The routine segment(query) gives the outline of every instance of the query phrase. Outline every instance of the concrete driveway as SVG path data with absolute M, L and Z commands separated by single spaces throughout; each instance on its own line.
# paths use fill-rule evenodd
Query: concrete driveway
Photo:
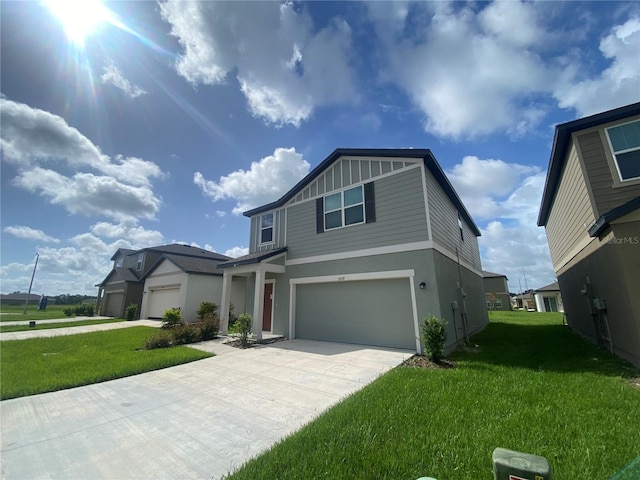
M 67 479 L 194 478 L 219 478 L 270 447 L 277 441 L 294 432 L 346 396 L 358 390 L 412 355 L 411 351 L 303 340 L 290 340 L 247 350 L 240 350 L 188 364 L 98 384 L 1 402 L 1 478 L 13 479 L 63 478 Z

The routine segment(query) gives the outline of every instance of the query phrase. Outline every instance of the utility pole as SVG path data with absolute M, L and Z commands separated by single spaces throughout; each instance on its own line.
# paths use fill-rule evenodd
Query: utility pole
M 23 314 L 27 315 L 27 308 L 31 291 L 32 287 L 38 262 L 39 256 L 38 252 L 37 254 L 36 252 L 36 259 L 33 271 L 29 288 L 25 302 L 25 304 Z
M 528 287 L 527 283 L 526 274 L 524 268 L 523 269 L 523 273 L 525 285 L 525 288 L 528 292 Z

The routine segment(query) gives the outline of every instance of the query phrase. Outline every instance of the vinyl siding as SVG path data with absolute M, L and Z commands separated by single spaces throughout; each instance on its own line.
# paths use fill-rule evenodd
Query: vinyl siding
M 461 240 L 458 222 L 458 211 L 432 175 L 426 170 L 427 198 L 428 202 L 433 241 L 454 254 L 458 246 L 461 259 L 465 261 L 477 269 L 481 271 L 481 263 L 477 238 L 464 220 L 462 219 L 464 241 Z
M 609 147 L 604 128 L 586 133 L 577 136 L 578 143 L 597 210 L 596 218 L 640 195 L 640 184 L 631 184 L 621 185 L 614 188 L 613 175 L 619 176 L 616 170 L 612 171 L 607 158 Z
M 279 248 L 285 246 L 285 234 L 286 214 L 284 209 L 280 209 L 265 213 L 251 217 L 250 236 L 250 253 L 253 253 L 257 251 L 266 251 Z M 274 213 L 274 231 L 273 235 L 274 243 L 262 245 L 260 245 L 260 217 L 267 213 Z
M 315 200 L 291 205 L 287 211 L 287 233 L 288 259 L 364 249 L 428 240 L 425 207 L 419 169 L 414 168 L 375 181 L 375 195 L 376 223 L 360 224 L 323 232 L 318 234 L 316 230 Z
M 565 258 L 581 244 L 589 241 L 588 229 L 596 220 L 588 194 L 586 181 L 583 175 L 576 147 L 572 144 L 568 154 L 568 158 L 551 208 L 546 226 L 546 232 L 553 264 L 556 271 L 571 258 Z

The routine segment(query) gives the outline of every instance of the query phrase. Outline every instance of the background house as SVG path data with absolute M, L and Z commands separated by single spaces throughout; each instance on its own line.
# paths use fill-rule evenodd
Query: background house
M 150 314 L 154 317 L 161 317 L 160 309 L 167 306 L 184 308 L 186 313 L 197 310 L 199 304 L 194 308 L 192 303 L 202 295 L 188 295 L 187 290 L 190 283 L 194 292 L 199 291 L 202 283 L 221 283 L 222 273 L 214 268 L 218 263 L 229 260 L 230 257 L 196 247 L 178 244 L 167 245 L 145 248 L 140 250 L 118 249 L 111 259 L 113 263 L 113 269 L 99 285 L 98 302 L 98 310 L 101 315 L 123 318 L 125 307 L 131 304 L 138 305 L 141 316 Z M 219 304 L 221 297 L 215 295 L 216 290 L 213 286 L 208 300 Z M 148 290 L 145 283 L 151 273 Z M 203 276 L 216 277 L 204 281 Z M 169 263 L 159 270 L 166 259 Z M 146 290 L 147 294 L 143 305 L 143 295 Z M 197 279 L 189 275 L 202 275 Z M 178 271 L 186 276 L 175 275 Z
M 534 294 L 534 290 L 529 290 L 516 295 L 513 297 L 512 302 L 513 308 L 516 309 L 530 311 L 536 311 L 536 306 Z
M 511 299 L 508 288 L 508 279 L 506 275 L 486 271 L 482 271 L 484 289 L 487 307 L 490 310 L 498 310 L 507 311 L 511 310 Z
M 263 330 L 290 337 L 405 348 L 419 350 L 419 326 L 423 317 L 433 314 L 448 321 L 448 349 L 452 348 L 470 334 L 483 328 L 488 322 L 477 238 L 480 232 L 429 150 L 337 149 L 279 200 L 244 213 L 251 218 L 250 255 L 218 265 L 224 270 L 222 313 L 224 319 L 232 279 L 240 275 L 248 278 L 247 309 L 253 316 L 255 334 L 259 339 Z
M 557 126 L 537 225 L 545 226 L 552 259 L 562 295 L 568 324 L 579 333 L 635 364 L 640 366 L 640 298 L 638 287 L 640 283 L 640 102 Z
M 535 290 L 534 296 L 536 305 L 536 310 L 539 312 L 564 312 L 564 307 L 558 281 Z

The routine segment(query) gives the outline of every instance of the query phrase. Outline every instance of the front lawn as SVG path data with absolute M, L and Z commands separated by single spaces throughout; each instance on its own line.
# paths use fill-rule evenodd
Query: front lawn
M 89 320 L 73 321 L 49 323 L 36 323 L 36 327 L 29 327 L 28 323 L 21 325 L 0 325 L 0 333 L 23 331 L 27 331 L 62 328 L 67 327 L 73 327 L 87 325 L 92 325 L 106 323 L 112 323 L 121 322 L 124 320 L 118 319 L 99 319 L 97 320 Z
M 0 346 L 0 400 L 53 391 L 110 380 L 190 362 L 212 356 L 211 354 L 183 346 L 163 349 L 148 350 L 139 350 L 147 338 L 158 331 L 151 327 L 133 327 L 117 330 L 55 337 L 10 341 L 1 341 Z
M 608 479 L 640 453 L 640 391 L 629 382 L 639 372 L 616 358 L 584 341 L 561 323 L 562 315 L 521 312 L 493 312 L 490 326 L 471 340 L 479 346 L 457 352 L 452 358 L 459 365 L 454 369 L 431 370 L 399 367 L 348 398 L 232 475 L 231 479 L 293 479 L 308 478 L 415 479 L 425 475 L 440 479 L 493 479 L 491 456 L 496 446 L 545 456 L 551 464 L 554 479 Z
M 24 314 L 24 305 L 20 306 L 14 305 L 0 305 L 0 322 L 12 321 L 33 320 L 68 318 L 68 316 L 64 314 L 63 310 L 74 305 L 49 305 L 46 310 L 38 310 L 38 305 L 28 305 L 26 314 Z

